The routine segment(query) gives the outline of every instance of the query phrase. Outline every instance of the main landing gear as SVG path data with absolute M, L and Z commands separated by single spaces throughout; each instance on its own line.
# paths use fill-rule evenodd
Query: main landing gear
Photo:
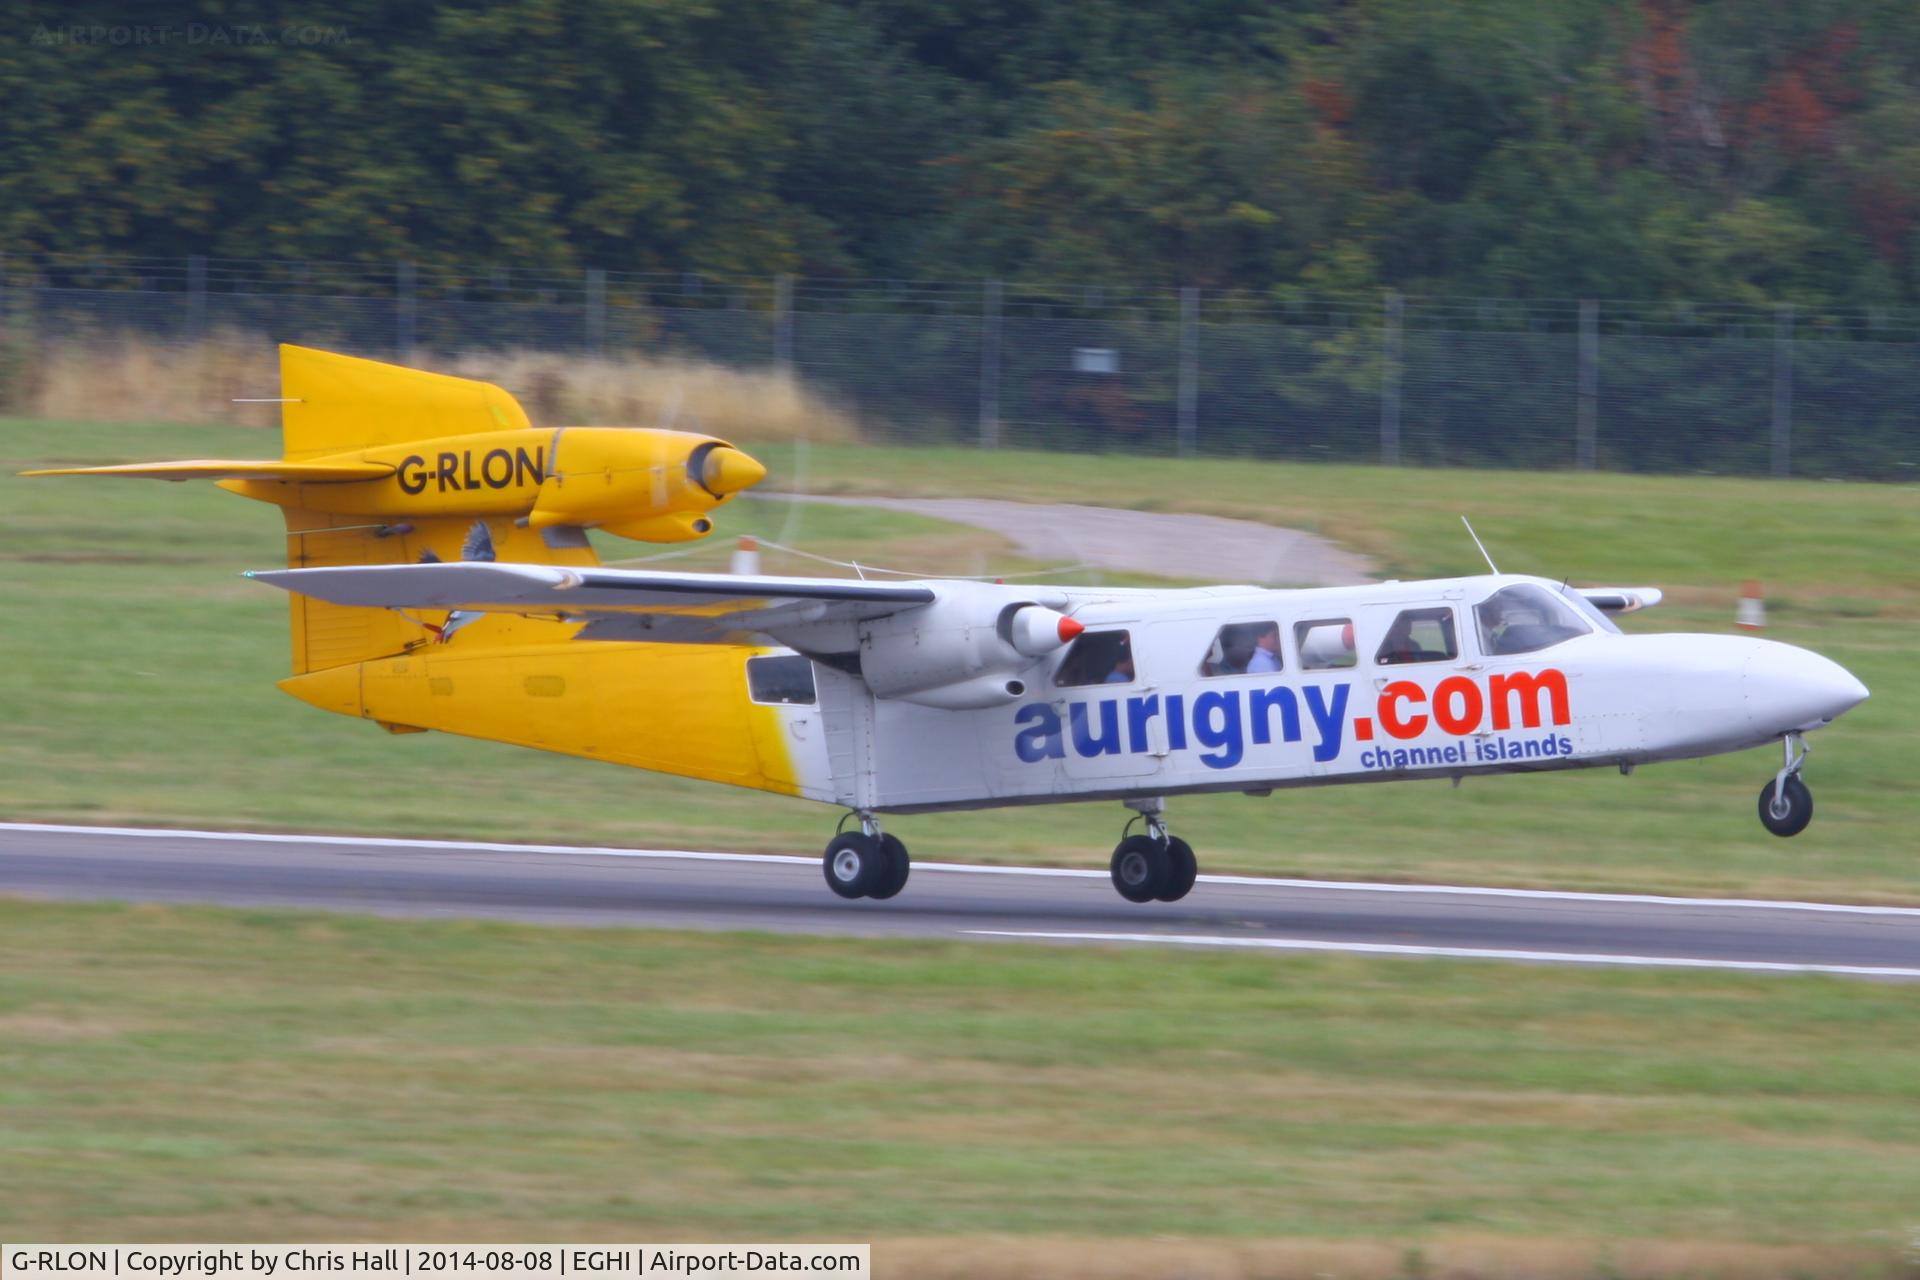
M 1778 836 L 1790 838 L 1806 828 L 1812 818 L 1813 802 L 1810 791 L 1799 776 L 1809 752 L 1801 735 L 1794 731 L 1783 736 L 1784 762 L 1776 777 L 1763 788 L 1758 801 L 1759 818 L 1768 831 Z
M 827 884 L 839 896 L 850 899 L 862 898 L 887 899 L 896 896 L 906 884 L 910 869 L 910 860 L 904 844 L 896 837 L 882 832 L 872 814 L 860 813 L 860 830 L 839 832 L 827 846 L 823 858 L 823 868 Z
M 1125 834 L 1113 852 L 1109 871 L 1114 885 L 1121 896 L 1131 902 L 1178 901 L 1192 889 L 1197 876 L 1197 860 L 1189 843 L 1169 833 L 1162 817 L 1163 806 L 1158 799 L 1126 802 L 1145 820 L 1145 833 Z

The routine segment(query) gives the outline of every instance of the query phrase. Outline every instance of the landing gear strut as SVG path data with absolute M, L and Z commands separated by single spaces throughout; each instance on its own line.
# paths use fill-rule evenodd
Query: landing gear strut
M 905 845 L 896 837 L 882 832 L 871 813 L 859 813 L 860 828 L 856 831 L 842 831 L 827 845 L 823 858 L 823 870 L 828 885 L 839 896 L 850 899 L 862 898 L 887 899 L 899 894 L 908 879 L 911 864 Z
M 1799 776 L 1809 752 L 1800 733 L 1788 733 L 1783 737 L 1784 763 L 1776 777 L 1765 786 L 1759 796 L 1758 809 L 1760 820 L 1766 829 L 1777 836 L 1788 837 L 1798 834 L 1809 824 L 1813 810 L 1813 801 L 1809 790 Z
M 1189 843 L 1169 833 L 1162 817 L 1163 805 L 1158 799 L 1126 802 L 1145 819 L 1145 833 L 1124 835 L 1112 854 L 1109 873 L 1119 894 L 1130 902 L 1179 901 L 1193 888 L 1197 874 L 1197 860 Z

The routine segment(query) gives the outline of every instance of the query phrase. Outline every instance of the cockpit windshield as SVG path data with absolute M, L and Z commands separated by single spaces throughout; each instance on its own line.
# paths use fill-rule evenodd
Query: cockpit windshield
M 1583 593 L 1564 583 L 1559 588 L 1560 594 L 1574 604 L 1576 608 L 1602 631 L 1611 634 L 1622 634 L 1621 630 L 1607 614 L 1591 602 Z
M 1555 593 L 1535 584 L 1523 583 L 1503 588 L 1476 607 L 1475 611 L 1483 653 L 1492 656 L 1534 652 L 1592 632 L 1593 628 L 1575 607 Z

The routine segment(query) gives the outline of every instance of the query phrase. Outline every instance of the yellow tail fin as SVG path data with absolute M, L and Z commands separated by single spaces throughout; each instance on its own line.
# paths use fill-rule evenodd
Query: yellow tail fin
M 489 383 L 422 371 L 283 343 L 280 348 L 284 457 L 290 462 L 416 440 L 531 427 L 520 404 L 507 391 Z

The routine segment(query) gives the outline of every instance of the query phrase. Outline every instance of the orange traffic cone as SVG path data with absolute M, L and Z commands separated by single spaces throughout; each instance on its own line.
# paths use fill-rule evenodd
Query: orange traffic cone
M 1736 624 L 1742 629 L 1758 631 L 1766 626 L 1764 601 L 1760 584 L 1757 580 L 1748 580 L 1743 585 L 1737 609 Z
M 760 558 L 756 540 L 750 536 L 741 536 L 730 562 L 730 573 L 737 575 L 751 576 L 760 574 Z

